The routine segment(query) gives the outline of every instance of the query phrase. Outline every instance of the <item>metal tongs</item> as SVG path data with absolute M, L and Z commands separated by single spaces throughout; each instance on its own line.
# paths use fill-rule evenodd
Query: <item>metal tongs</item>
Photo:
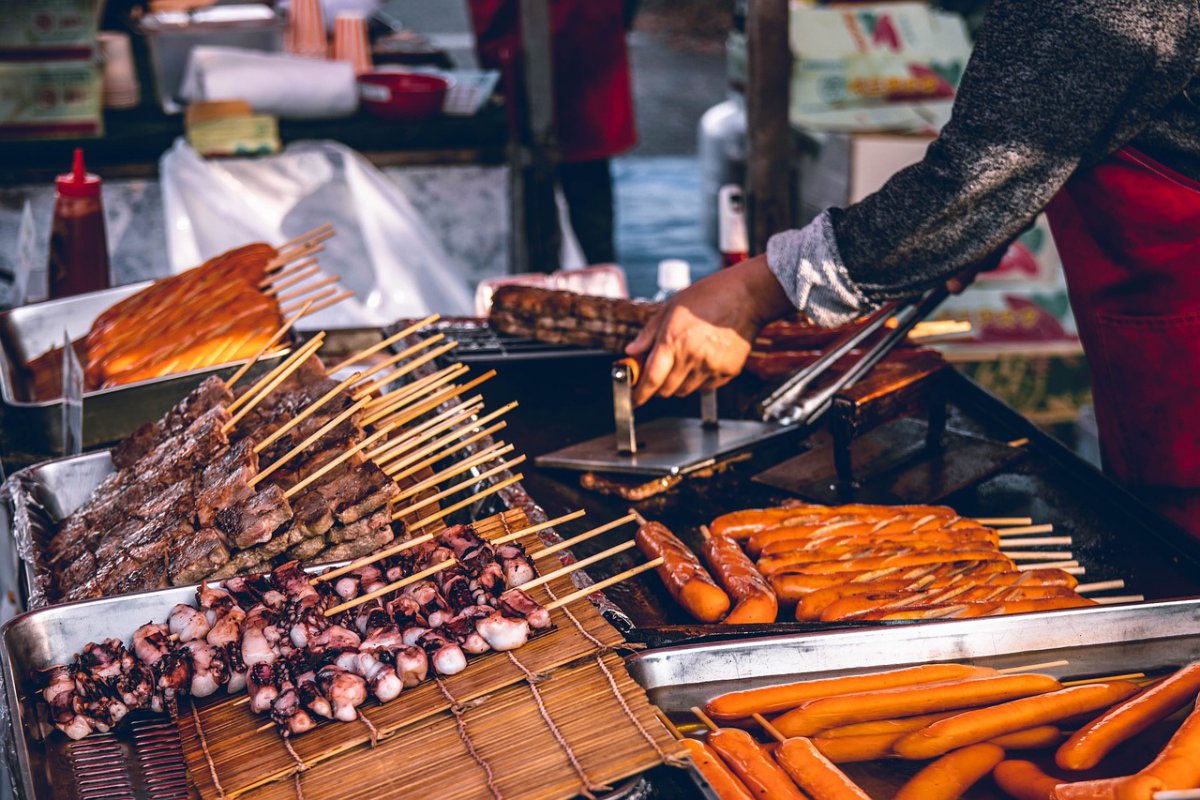
M 888 303 L 870 315 L 862 326 L 838 339 L 820 358 L 797 372 L 759 404 L 759 411 L 764 422 L 774 420 L 785 425 L 814 422 L 829 409 L 835 396 L 855 384 L 907 337 L 914 327 L 937 308 L 951 294 L 947 285 L 940 285 L 915 298 Z M 825 375 L 834 364 L 881 329 L 894 317 L 897 324 L 839 378 L 807 397 L 802 398 L 808 388 Z

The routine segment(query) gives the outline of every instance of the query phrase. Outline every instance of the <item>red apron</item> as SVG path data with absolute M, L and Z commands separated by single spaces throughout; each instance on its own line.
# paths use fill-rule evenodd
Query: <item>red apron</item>
M 1093 376 L 1094 400 L 1105 470 L 1142 496 L 1149 504 L 1200 537 L 1200 282 L 1200 184 L 1171 170 L 1129 147 L 1071 178 L 1047 209 L 1068 282 L 1070 299 Z

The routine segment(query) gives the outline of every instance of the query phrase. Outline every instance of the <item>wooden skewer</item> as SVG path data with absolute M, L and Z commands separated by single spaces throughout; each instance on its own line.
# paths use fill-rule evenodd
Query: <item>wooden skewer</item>
M 437 473 L 403 490 L 394 500 L 398 502 L 421 493 L 443 481 L 457 476 L 491 460 L 509 453 L 515 448 L 510 444 L 498 443 L 473 455 L 468 458 Z
M 410 466 L 417 460 L 439 450 L 447 444 L 461 437 L 465 433 L 479 429 L 516 407 L 517 403 L 514 401 L 476 420 L 464 415 L 459 416 L 449 432 L 440 433 L 437 439 L 427 444 L 419 450 L 408 455 L 400 462 L 392 461 L 391 465 L 395 471 Z M 436 395 L 427 401 L 428 408 L 421 409 L 419 405 L 409 413 L 388 416 L 385 421 L 396 421 L 406 425 L 422 414 L 445 402 L 449 397 L 438 399 Z M 400 452 L 406 452 L 412 448 L 407 446 L 389 455 L 387 460 L 391 460 Z M 432 427 L 426 434 L 418 438 L 414 443 L 419 445 L 433 431 Z M 458 389 L 450 388 L 457 395 Z M 466 422 L 460 426 L 459 422 Z
M 1085 569 L 1079 565 L 1078 561 L 1070 560 L 1072 561 L 1048 562 L 1035 562 L 1027 564 L 1021 564 L 1017 565 L 1017 571 L 1027 571 L 1037 569 L 1059 569 L 1072 575 L 1080 575 L 1085 574 Z
M 1137 594 L 1135 595 L 1112 596 L 1092 598 L 1097 604 L 1104 605 L 1145 602 L 1145 595 Z
M 385 558 L 404 552 L 412 548 L 433 540 L 439 532 L 433 532 L 407 540 L 398 545 L 386 549 L 354 561 L 348 564 L 312 578 L 311 582 L 315 583 L 329 581 L 360 568 L 374 563 Z
M 266 468 L 262 470 L 246 483 L 252 487 L 267 477 L 290 460 L 313 444 L 362 408 L 364 401 L 360 401 L 343 411 Z
M 1114 580 L 1084 584 L 1079 584 L 1074 587 L 1074 591 L 1079 594 L 1102 591 L 1121 589 L 1125 587 L 1125 582 L 1122 578 Z
M 706 714 L 697 706 L 693 706 L 690 710 L 692 714 L 702 721 L 710 731 L 715 731 L 719 729 L 719 726 Z
M 1068 681 L 1062 681 L 1061 686 L 1065 687 L 1079 686 L 1112 681 L 1119 681 L 1134 680 L 1146 677 L 1145 673 L 1139 672 L 1116 675 Z
M 623 517 L 609 522 L 568 539 L 546 547 L 532 554 L 531 558 L 540 558 L 571 547 L 579 543 L 634 521 L 637 517 L 636 513 L 631 513 Z
M 1003 542 L 1004 547 L 1053 546 L 1073 545 L 1073 537 L 1069 536 L 1061 536 L 1055 537 L 1036 537 L 1009 539 L 1005 539 Z
M 357 597 L 326 610 L 324 614 L 328 617 L 356 607 L 370 601 L 425 579 L 441 571 L 459 565 L 456 559 L 448 559 L 367 594 Z
M 301 309 L 299 312 L 286 319 L 284 323 L 260 349 L 257 353 L 233 374 L 226 382 L 226 387 L 231 390 L 234 385 L 253 367 L 270 348 L 274 347 L 303 315 L 305 309 Z
M 291 254 L 321 247 L 323 242 L 333 237 L 337 233 L 331 228 L 310 234 L 306 236 L 295 244 L 285 248 L 276 248 L 280 253 L 279 258 L 288 258 Z
M 477 430 L 478 424 L 469 417 L 460 417 L 455 419 L 451 430 L 442 434 L 416 451 L 409 453 L 413 446 L 419 443 L 417 440 L 406 442 L 404 446 L 386 454 L 377 460 L 377 463 L 386 464 L 385 471 L 393 474 L 413 464 L 418 460 L 435 453 L 434 462 L 472 443 L 465 441 L 461 442 L 452 449 L 443 450 L 447 444 L 460 439 L 464 433 Z M 504 427 L 503 423 L 497 423 L 490 432 L 498 431 Z M 483 437 L 473 436 L 473 441 Z M 397 460 L 401 453 L 406 454 Z M 425 440 L 423 435 L 419 440 Z
M 408 514 L 425 507 L 461 490 L 477 484 L 484 480 L 521 463 L 525 460 L 525 456 L 521 455 L 507 462 L 502 463 L 482 473 L 478 476 L 470 478 L 442 491 L 423 499 L 412 505 L 400 510 L 393 514 L 392 519 L 397 520 Z
M 581 509 L 562 516 L 506 535 L 490 541 L 494 547 L 518 540 L 530 534 L 536 533 L 551 527 L 585 516 L 586 510 Z
M 410 373 L 419 367 L 449 352 L 458 346 L 459 342 L 455 339 L 419 357 L 376 380 L 359 390 L 362 393 L 371 394 L 385 386 Z M 445 337 L 441 334 L 436 334 L 441 338 Z
M 316 282 L 304 285 L 285 293 L 278 295 L 277 300 L 281 303 L 311 294 L 317 290 L 329 286 L 340 281 L 340 276 L 336 275 L 330 275 Z M 323 292 L 319 297 L 326 296 Z
M 1000 517 L 996 518 L 974 518 L 974 521 L 982 525 L 993 527 L 1018 526 L 1024 526 L 1032 524 L 1032 518 L 1020 517 Z
M 364 371 L 361 380 L 366 380 L 397 363 L 435 345 L 446 338 L 444 334 L 437 333 L 420 341 L 396 354 L 391 355 Z M 361 387 L 355 389 L 356 398 L 362 395 Z
M 754 712 L 751 716 L 759 725 L 764 731 L 779 742 L 784 742 L 787 738 L 764 717 L 760 713 Z
M 447 385 L 467 373 L 469 368 L 460 363 L 438 371 L 371 400 L 367 408 L 367 415 L 364 424 L 369 424 L 405 408 L 410 407 L 420 400 L 442 389 Z
M 550 611 L 587 597 L 592 594 L 602 591 L 637 575 L 660 566 L 665 562 L 663 557 L 658 558 L 635 567 L 558 599 L 544 606 L 545 610 Z
M 680 730 L 658 706 L 652 706 L 656 714 L 664 726 L 678 741 L 685 737 Z
M 996 532 L 1002 537 L 1020 535 L 1037 534 L 1052 533 L 1054 529 L 1053 524 L 1043 524 L 1041 525 L 1032 525 L 1015 527 L 1000 529 Z
M 318 410 L 331 399 L 345 391 L 348 386 L 358 380 L 358 373 L 355 373 L 332 388 L 323 396 L 310 404 L 302 411 L 255 445 L 253 449 L 254 454 L 260 453 L 293 428 L 302 422 Z
M 416 426 L 406 428 L 399 437 L 369 453 L 372 459 L 382 463 L 393 458 L 400 452 L 404 452 L 426 441 L 446 429 L 460 423 L 464 417 L 468 417 L 482 409 L 482 398 L 477 397 L 468 403 L 453 408 L 442 414 L 428 419 Z
M 399 421 L 403 424 L 407 425 L 427 413 L 433 411 L 449 401 L 471 390 L 480 381 L 477 379 L 466 384 L 456 384 L 446 387 L 406 410 L 386 416 L 383 421 Z M 480 377 L 485 380 L 491 377 L 490 373 Z
M 311 230 L 297 236 L 279 245 L 276 250 L 281 252 L 300 243 L 305 242 L 323 234 L 328 233 L 332 235 L 333 227 L 331 223 L 325 223 Z
M 1155 792 L 1152 796 L 1153 800 L 1200 800 L 1200 789 L 1184 789 L 1182 790 L 1162 790 Z
M 385 427 L 374 433 L 348 449 L 335 458 L 331 460 L 284 492 L 285 497 L 289 499 L 312 483 L 391 431 L 392 427 Z
M 476 433 L 444 451 L 438 452 L 403 470 L 397 465 L 392 465 L 383 470 L 395 481 L 400 481 L 418 473 L 454 453 L 466 448 L 482 439 L 492 436 L 505 428 L 508 422 L 502 420 L 494 425 Z
M 997 670 L 997 674 L 1021 674 L 1040 670 L 1044 670 L 1068 665 L 1071 663 L 1067 660 L 1057 660 L 1042 663 L 1017 667 L 1013 667 Z
M 382 408 L 391 406 L 394 400 L 411 396 L 414 398 L 423 395 L 450 382 L 470 370 L 465 364 L 456 363 L 428 375 L 403 385 L 372 400 L 367 409 L 373 414 Z
M 331 375 L 339 370 L 352 365 L 382 350 L 440 319 L 440 314 L 431 314 L 425 318 L 405 328 L 373 345 L 366 348 L 350 356 L 327 370 L 327 375 Z
M 252 397 L 290 364 L 296 357 L 296 352 L 292 352 L 265 374 L 260 377 L 256 382 L 227 406 L 227 411 L 233 412 Z M 239 380 L 243 373 L 233 376 Z M 298 314 L 291 322 L 299 318 Z
M 324 250 L 323 240 L 308 242 L 280 252 L 278 256 L 266 265 L 265 272 L 269 274 L 275 272 L 284 266 L 306 257 L 311 256 Z
M 327 299 L 317 303 L 307 310 L 304 314 L 306 316 L 316 313 L 354 296 L 354 290 L 346 290 Z M 319 299 L 314 297 L 313 300 Z
M 311 257 L 295 264 L 263 281 L 258 286 L 263 289 L 263 294 L 267 296 L 273 296 L 286 289 L 310 277 L 319 274 L 320 270 L 315 257 Z
M 1069 551 L 1009 551 L 1001 550 L 1002 554 L 1013 560 L 1030 561 L 1056 561 L 1069 560 L 1073 559 L 1073 554 Z
M 415 531 L 420 530 L 428 525 L 462 509 L 479 500 L 496 493 L 523 479 L 523 474 L 518 473 L 513 476 L 484 489 L 472 496 L 421 519 L 409 526 L 410 530 Z
M 586 558 L 567 565 L 520 585 L 522 589 L 527 591 L 550 581 L 579 569 L 586 567 L 611 556 L 618 554 L 636 546 L 636 542 L 632 539 Z
M 304 361 L 315 353 L 323 343 L 324 333 L 320 333 L 302 346 L 286 361 L 279 373 L 258 392 L 251 397 L 232 415 L 230 419 L 223 427 L 223 432 L 228 432 L 255 407 L 301 366 Z
M 337 293 L 336 287 L 331 286 L 321 291 L 311 295 L 307 298 L 315 303 L 317 303 L 331 297 Z M 282 311 L 289 312 L 293 307 L 290 305 L 280 307 Z M 313 313 L 310 309 L 310 313 Z

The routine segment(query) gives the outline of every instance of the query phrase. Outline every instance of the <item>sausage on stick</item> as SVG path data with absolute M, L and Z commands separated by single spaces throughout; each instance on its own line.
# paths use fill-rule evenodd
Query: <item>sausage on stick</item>
M 723 621 L 728 624 L 774 623 L 778 613 L 778 603 L 774 590 L 742 550 L 737 542 L 727 537 L 712 535 L 706 526 L 700 528 L 706 538 L 702 548 L 702 554 L 713 574 L 734 603 L 733 608 Z
M 639 528 L 635 536 L 638 546 L 648 558 L 664 558 L 663 563 L 656 570 L 672 597 L 700 622 L 719 622 L 730 608 L 730 598 L 713 580 L 690 549 L 663 525 L 656 522 L 644 522 Z
M 809 739 L 801 737 L 786 738 L 761 715 L 755 714 L 754 719 L 766 731 L 778 740 L 779 744 L 773 754 L 776 761 L 802 790 L 813 800 L 872 800 L 863 790 L 816 749 Z
M 991 744 L 984 743 L 973 745 L 948 754 L 924 768 L 899 790 L 893 800 L 955 800 L 963 795 L 971 786 L 990 773 L 1004 758 L 1004 749 Z

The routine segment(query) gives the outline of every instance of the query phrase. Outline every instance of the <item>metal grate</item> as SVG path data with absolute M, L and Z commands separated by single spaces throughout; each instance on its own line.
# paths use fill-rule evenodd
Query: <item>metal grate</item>
M 177 726 L 168 720 L 156 718 L 135 721 L 132 726 L 134 747 L 140 769 L 142 782 L 146 790 L 145 796 L 151 800 L 185 800 L 188 796 L 188 781 L 186 765 Z
M 67 753 L 74 777 L 76 796 L 81 800 L 188 800 L 189 786 L 186 766 L 178 730 L 174 723 L 162 716 L 135 719 L 118 733 L 95 734 L 68 746 Z
M 67 750 L 80 800 L 135 800 L 134 787 L 126 766 L 126 759 L 120 741 L 111 733 L 93 735 L 71 744 Z
M 549 343 L 529 338 L 520 338 L 497 332 L 489 326 L 476 323 L 456 325 L 452 323 L 443 323 L 429 329 L 442 333 L 448 338 L 460 342 L 454 353 L 456 358 L 485 357 L 560 356 L 577 355 L 602 351 L 570 345 Z

